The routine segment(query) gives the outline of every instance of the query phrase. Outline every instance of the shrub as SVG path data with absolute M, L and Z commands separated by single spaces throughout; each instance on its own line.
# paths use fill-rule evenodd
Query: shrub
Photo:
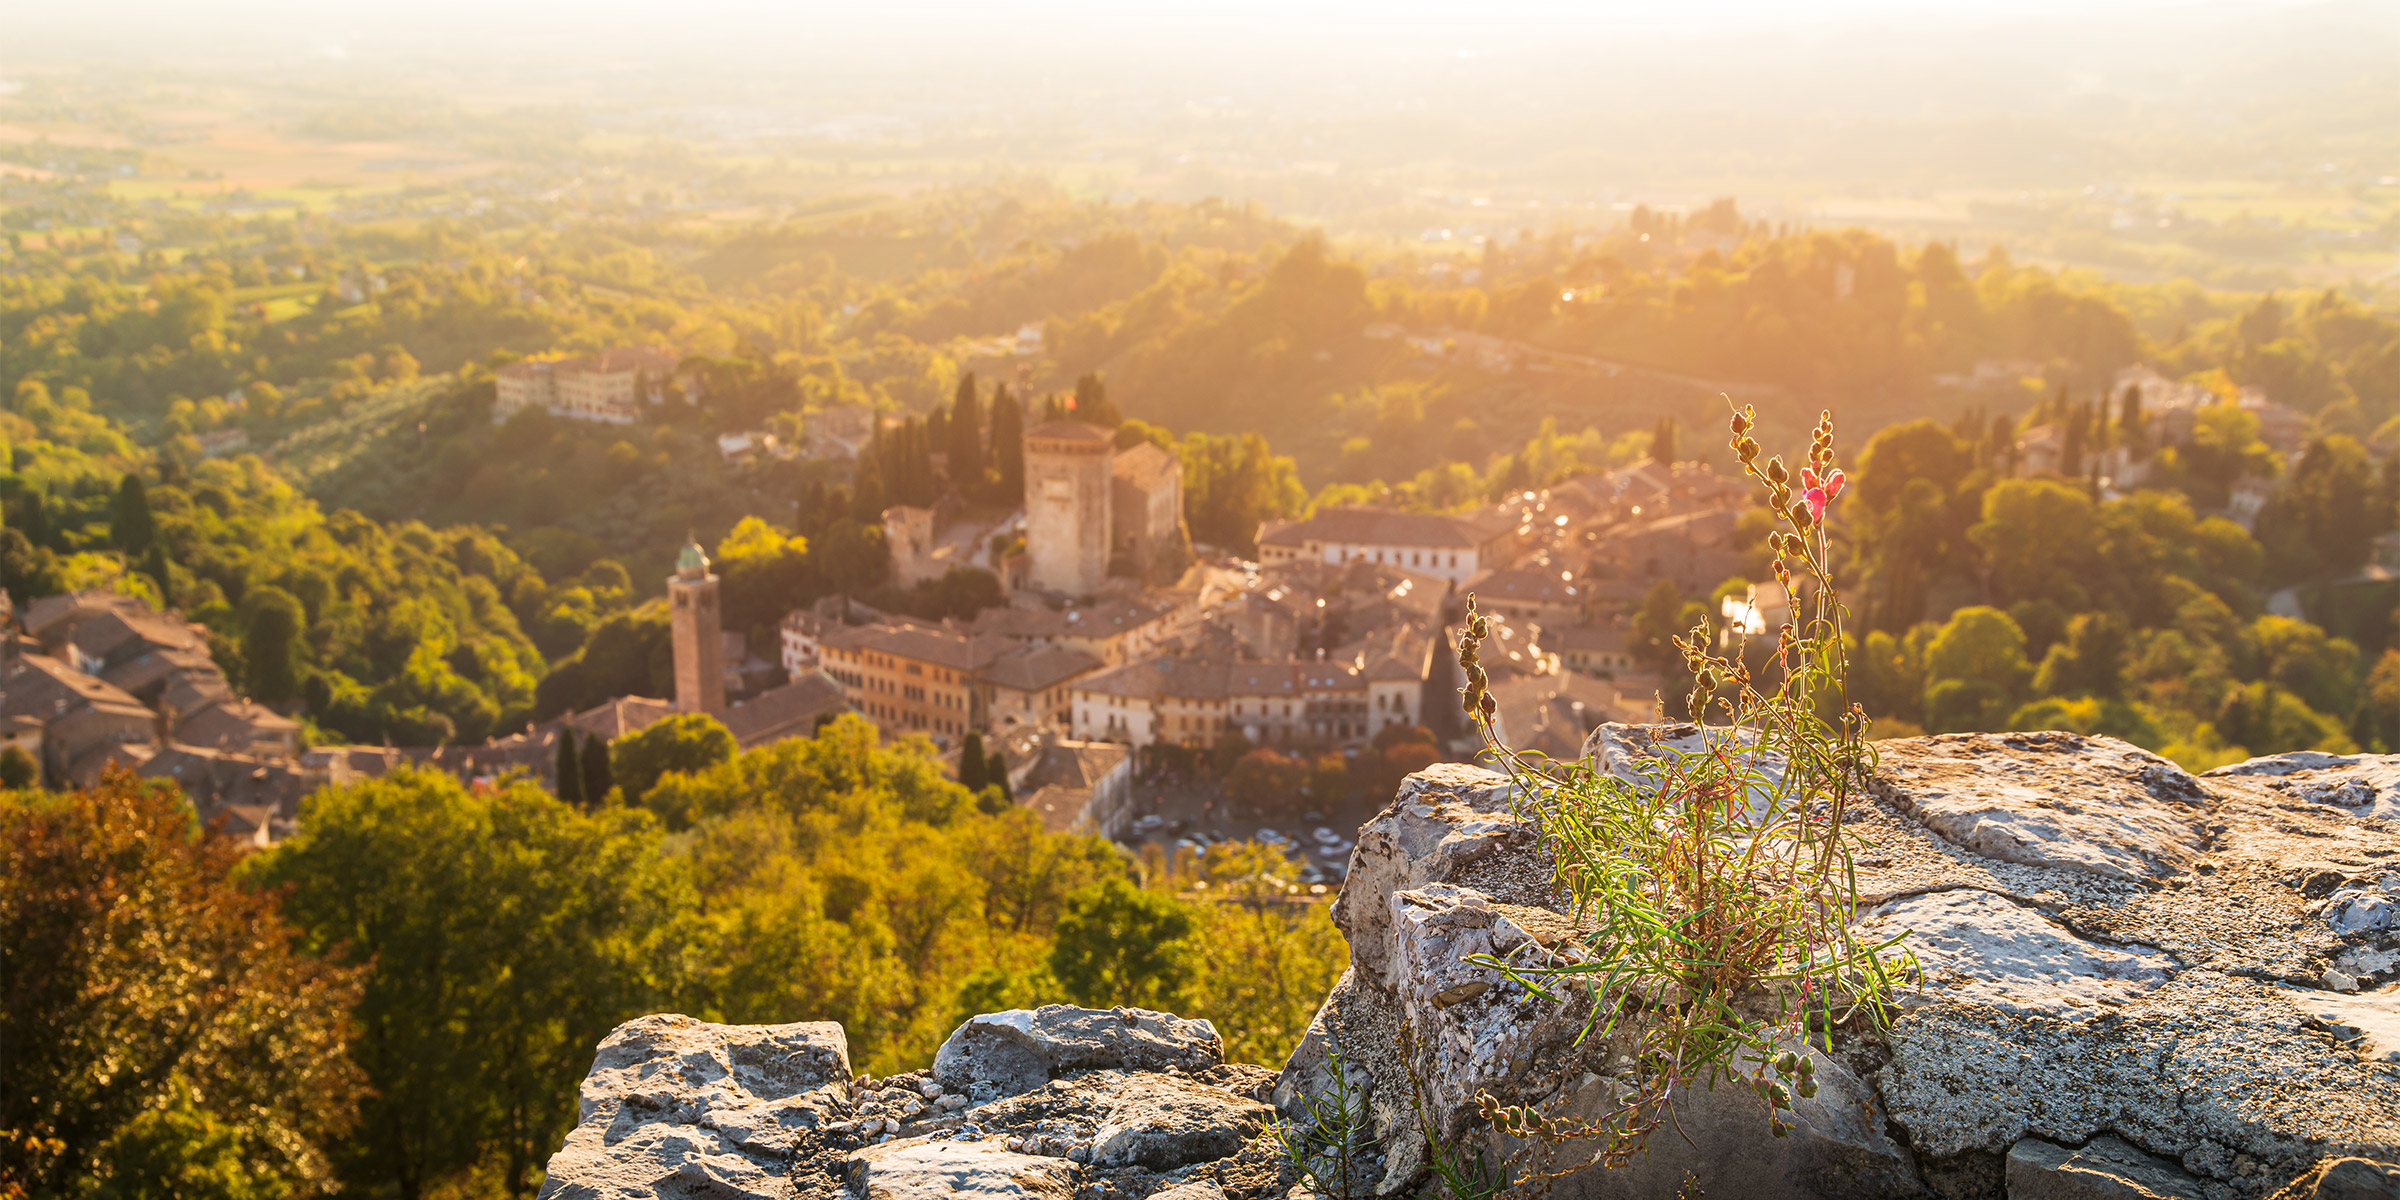
M 1807 1046 L 1830 1050 L 1831 1029 L 1847 1020 L 1886 1021 L 1896 974 L 1891 944 L 1862 944 L 1848 926 L 1856 900 L 1847 812 L 1874 766 L 1865 712 L 1849 698 L 1844 610 L 1830 574 L 1825 512 L 1845 483 L 1834 467 L 1830 412 L 1824 416 L 1797 481 L 1777 457 L 1760 466 L 1749 409 L 1732 418 L 1733 448 L 1748 473 L 1763 484 L 1780 526 L 1769 538 L 1775 576 L 1799 600 L 1793 619 L 1774 632 L 1774 670 L 1757 679 L 1740 661 L 1714 655 L 1705 623 L 1672 640 L 1691 679 L 1690 710 L 1702 718 L 1694 750 L 1660 752 L 1619 778 L 1586 761 L 1566 764 L 1509 748 L 1495 732 L 1496 707 L 1476 651 L 1490 629 L 1471 599 L 1461 653 L 1464 705 L 1513 783 L 1519 813 L 1536 823 L 1557 864 L 1555 882 L 1576 913 L 1594 921 L 1574 956 L 1537 962 L 1485 961 L 1543 995 L 1579 997 L 1589 1003 L 1586 1032 L 1628 1044 L 1614 1108 L 1587 1122 L 1557 1121 L 1480 1096 L 1484 1115 L 1519 1137 L 1599 1139 L 1602 1162 L 1618 1166 L 1640 1153 L 1650 1133 L 1669 1119 L 1677 1090 L 1735 1079 L 1759 1093 L 1773 1135 L 1786 1135 L 1793 1097 L 1815 1094 Z

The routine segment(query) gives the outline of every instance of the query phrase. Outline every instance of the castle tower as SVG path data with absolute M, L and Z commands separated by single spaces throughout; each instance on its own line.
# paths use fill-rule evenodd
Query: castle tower
M 695 541 L 683 547 L 675 573 L 667 580 L 670 602 L 676 712 L 717 714 L 725 710 L 721 625 L 718 596 L 719 578 L 709 571 L 709 560 Z
M 1054 421 L 1026 433 L 1024 461 L 1028 582 L 1035 589 L 1084 596 L 1096 593 L 1106 576 L 1111 542 L 1113 440 L 1106 431 L 1078 421 Z

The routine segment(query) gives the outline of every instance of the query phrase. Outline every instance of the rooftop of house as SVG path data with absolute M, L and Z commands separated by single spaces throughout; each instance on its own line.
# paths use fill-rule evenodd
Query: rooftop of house
M 47 655 L 27 654 L 11 659 L 0 678 L 0 715 L 26 714 L 48 721 L 82 705 L 97 703 L 142 708 L 140 701 L 124 690 L 95 677 L 84 674 Z
M 984 671 L 984 679 L 993 685 L 1026 692 L 1038 692 L 1096 670 L 1104 665 L 1100 659 L 1078 650 L 1060 646 L 1035 646 L 1011 651 L 994 659 Z
M 1078 443 L 1103 443 L 1112 440 L 1108 432 L 1088 423 L 1072 420 L 1058 420 L 1045 423 L 1028 431 L 1026 437 L 1029 441 L 1038 440 Z
M 872 652 L 964 672 L 976 672 L 1013 647 L 1007 639 L 981 634 L 967 634 L 948 629 L 918 626 L 872 625 L 852 627 L 827 632 L 821 643 L 827 651 Z
M 1044 742 L 1023 775 L 1019 786 L 1028 791 L 1048 787 L 1062 787 L 1089 791 L 1096 788 L 1111 774 L 1123 767 L 1131 757 L 1131 748 L 1121 743 L 1056 739 Z
M 175 741 L 196 747 L 237 751 L 260 745 L 285 743 L 295 738 L 301 728 L 298 723 L 252 701 L 244 699 L 227 699 L 208 706 L 183 718 L 174 726 Z
M 1041 819 L 1046 830 L 1053 833 L 1071 833 L 1093 798 L 1091 789 L 1057 786 L 1044 786 L 1026 794 L 1020 806 L 1033 812 Z
M 1514 521 L 1485 512 L 1470 516 L 1409 512 L 1373 507 L 1328 507 L 1306 519 L 1268 527 L 1261 532 L 1259 544 L 1298 548 L 1310 542 L 1342 544 L 1475 549 L 1514 528 Z
M 569 717 L 568 721 L 583 738 L 598 737 L 608 742 L 641 730 L 673 713 L 674 707 L 671 701 L 633 696 L 620 696 Z
M 1485 601 L 1498 600 L 1538 604 L 1572 605 L 1580 599 L 1580 592 L 1568 572 L 1553 568 L 1519 567 L 1503 567 L 1479 573 L 1461 588 Z
M 744 750 L 786 738 L 811 736 L 819 718 L 843 712 L 849 707 L 841 687 L 820 673 L 808 672 L 786 685 L 768 690 L 728 707 L 717 715 Z
M 1117 451 L 1112 466 L 1113 477 L 1146 492 L 1155 490 L 1180 473 L 1180 464 L 1175 455 L 1152 442 L 1144 441 L 1128 449 Z
M 1106 598 L 1062 609 L 1001 607 L 984 609 L 973 618 L 967 629 L 973 635 L 1023 639 L 1078 638 L 1104 638 L 1136 630 L 1175 613 L 1178 601 L 1168 594 Z

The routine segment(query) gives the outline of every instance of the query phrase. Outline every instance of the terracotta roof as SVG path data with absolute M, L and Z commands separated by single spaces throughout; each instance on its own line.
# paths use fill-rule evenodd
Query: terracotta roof
M 1112 477 L 1146 491 L 1154 491 L 1165 483 L 1170 475 L 1180 470 L 1176 456 L 1152 442 L 1144 441 L 1129 449 L 1118 451 L 1112 465 Z
M 1569 581 L 1560 579 L 1561 571 L 1522 567 L 1507 567 L 1482 572 L 1467 583 L 1462 590 L 1474 593 L 1480 598 L 1532 603 L 1565 605 L 1575 603 L 1578 591 Z
M 1046 423 L 1029 431 L 1026 435 L 1028 440 L 1047 440 L 1091 443 L 1110 441 L 1112 436 L 1106 431 L 1087 423 L 1071 420 L 1061 420 Z
M 229 699 L 208 706 L 183 718 L 175 727 L 174 740 L 188 745 L 220 750 L 241 751 L 265 743 L 279 743 L 299 732 L 299 724 L 255 702 Z
M 1368 507 L 1336 507 L 1323 509 L 1310 518 L 1268 529 L 1259 539 L 1262 545 L 1299 547 L 1309 542 L 1476 549 L 1504 531 L 1488 521 L 1445 514 L 1414 513 Z
M 100 679 L 85 675 L 46 655 L 19 655 L 0 680 L 0 715 L 28 714 L 47 721 L 85 703 L 104 703 L 141 708 L 141 704 L 134 696 Z
M 868 650 L 966 672 L 976 672 L 1012 647 L 1006 640 L 983 635 L 966 635 L 944 630 L 916 627 L 864 626 L 838 634 L 828 633 L 821 642 L 828 649 Z
M 162 688 L 177 674 L 185 672 L 219 675 L 213 659 L 205 649 L 169 648 L 139 653 L 110 666 L 100 674 L 104 680 L 135 695 Z
M 1625 631 L 1613 625 L 1574 625 L 1545 630 L 1545 638 L 1548 648 L 1562 651 L 1584 651 L 1619 652 L 1626 648 Z
M 808 672 L 790 684 L 758 694 L 717 714 L 743 750 L 787 738 L 813 736 L 818 717 L 845 711 L 849 707 L 840 686 L 820 673 Z
M 994 685 L 1027 692 L 1036 692 L 1092 672 L 1105 665 L 1100 660 L 1081 651 L 1059 646 L 1046 646 L 1012 651 L 993 660 L 984 670 L 983 679 Z
M 1131 748 L 1121 743 L 1057 740 L 1045 744 L 1022 778 L 1020 786 L 1027 789 L 1054 787 L 1082 789 L 1087 795 L 1110 775 L 1125 765 L 1132 753 Z
M 207 653 L 205 632 L 178 618 L 139 607 L 119 607 L 92 616 L 75 625 L 67 640 L 88 657 L 110 663 L 147 652 L 171 650 Z
M 1068 833 L 1075 829 L 1093 798 L 1090 789 L 1049 786 L 1036 789 L 1025 797 L 1022 806 L 1038 815 L 1049 833 Z
M 631 696 L 621 696 L 570 717 L 567 721 L 584 737 L 599 737 L 607 742 L 638 731 L 673 713 L 673 704 L 665 700 Z

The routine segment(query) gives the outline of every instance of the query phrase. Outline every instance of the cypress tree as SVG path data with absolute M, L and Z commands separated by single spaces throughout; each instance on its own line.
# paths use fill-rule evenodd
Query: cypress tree
M 146 496 L 146 490 L 139 474 L 129 472 L 122 477 L 112 505 L 111 533 L 116 545 L 128 555 L 138 555 L 149 547 L 155 535 L 155 525 Z
M 1013 790 L 1008 779 L 1008 770 L 1003 750 L 995 748 L 989 751 L 986 761 L 985 771 L 987 786 L 996 786 L 1004 799 L 1014 804 Z
M 1098 373 L 1087 373 L 1078 378 L 1075 388 L 1074 419 L 1112 431 L 1123 423 L 1123 418 L 1108 397 L 1104 381 Z
M 981 484 L 988 461 L 982 436 L 981 402 L 978 396 L 975 376 L 970 372 L 962 378 L 952 406 L 948 434 L 947 450 L 950 476 L 956 489 L 964 492 Z
M 1671 466 L 1677 460 L 1678 448 L 1678 429 L 1673 416 L 1661 418 L 1654 430 L 1651 452 L 1651 457 L 1663 465 Z
M 614 786 L 608 742 L 602 738 L 596 736 L 585 739 L 581 755 L 581 773 L 585 800 L 589 806 L 596 807 L 604 802 Z
M 1025 431 L 1024 410 L 1005 385 L 996 387 L 991 406 L 991 458 L 996 477 L 993 490 L 995 498 L 1002 503 L 1014 504 L 1023 500 L 1024 468 L 1023 441 Z
M 569 803 L 581 806 L 585 799 L 581 768 L 581 756 L 578 749 L 575 731 L 572 725 L 562 724 L 556 751 L 554 791 L 558 798 Z
M 929 452 L 937 449 L 946 454 L 949 449 L 949 415 L 945 406 L 937 402 L 932 408 L 925 419 Z
M 972 794 L 981 794 L 988 781 L 986 775 L 986 756 L 980 731 L 970 730 L 964 736 L 958 773 L 958 781 Z
M 143 560 L 142 573 L 150 577 L 157 585 L 161 598 L 169 604 L 173 604 L 174 594 L 170 564 L 162 544 L 153 539 Z

